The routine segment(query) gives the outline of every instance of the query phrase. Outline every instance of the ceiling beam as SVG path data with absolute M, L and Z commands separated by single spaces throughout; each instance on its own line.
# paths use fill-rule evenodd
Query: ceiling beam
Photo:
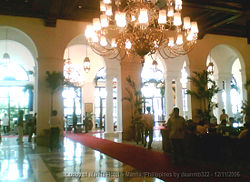
M 238 14 L 233 16 L 232 16 L 228 18 L 218 22 L 212 25 L 205 28 L 207 32 L 208 31 L 209 31 L 222 25 L 231 23 L 232 22 L 236 19 L 242 16 L 242 14 Z
M 246 27 L 247 31 L 246 30 L 247 35 L 246 35 L 248 43 L 249 45 L 250 43 L 250 20 L 248 20 L 247 23 Z
M 223 7 L 210 4 L 204 4 L 199 1 L 193 2 L 191 2 L 183 1 L 183 6 L 190 7 L 190 8 L 205 9 L 216 11 L 218 11 L 231 14 L 236 14 L 244 12 L 240 9 L 231 7 Z
M 225 24 L 228 24 L 232 22 L 236 19 L 242 16 L 241 14 L 237 14 L 237 15 L 232 16 L 226 19 L 224 19 L 220 21 L 216 22 L 218 23 L 213 23 L 212 25 L 206 26 L 201 27 L 201 30 L 199 34 L 199 39 L 201 39 L 208 33 L 214 29 L 221 26 Z
M 45 26 L 54 27 L 56 27 L 56 22 L 58 17 L 60 16 L 61 8 L 63 4 L 63 0 L 52 0 L 49 5 L 48 8 L 47 14 L 44 20 L 45 22 Z

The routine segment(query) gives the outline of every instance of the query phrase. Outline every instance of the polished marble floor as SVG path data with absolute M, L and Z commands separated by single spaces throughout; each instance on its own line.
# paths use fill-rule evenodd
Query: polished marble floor
M 2 137 L 2 141 L 0 145 L 0 181 L 40 182 L 55 182 L 53 181 L 62 182 L 68 182 L 72 181 L 76 182 L 80 181 L 95 182 L 114 182 L 118 181 L 125 182 L 125 181 L 132 182 L 158 182 L 162 180 L 156 178 L 144 177 L 143 173 L 130 166 L 99 152 L 100 151 L 93 150 L 78 143 L 72 141 L 66 138 L 64 138 L 63 146 L 59 152 L 50 152 L 47 147 L 38 146 L 33 143 L 29 143 L 27 137 L 24 137 L 24 142 L 22 145 L 18 145 L 15 137 Z M 95 134 L 95 136 L 112 140 L 117 142 L 121 142 L 121 137 L 120 133 L 111 135 L 100 134 Z M 156 133 L 155 137 L 157 137 Z

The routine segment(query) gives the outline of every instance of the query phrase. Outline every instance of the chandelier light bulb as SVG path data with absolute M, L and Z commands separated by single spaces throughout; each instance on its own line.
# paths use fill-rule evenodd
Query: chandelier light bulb
M 107 46 L 107 42 L 106 37 L 102 36 L 101 35 L 100 44 L 102 46 Z
M 175 10 L 178 11 L 182 10 L 182 0 L 175 0 Z
M 169 39 L 168 46 L 173 47 L 174 45 L 174 37 L 169 37 Z
M 99 39 L 96 33 L 97 32 L 93 32 L 91 38 L 92 42 L 94 43 L 98 43 L 99 41 Z
M 127 49 L 131 49 L 132 48 L 132 44 L 131 44 L 130 40 L 127 39 L 125 43 L 125 48 Z
M 166 14 L 166 10 L 160 10 L 159 13 L 158 23 L 161 24 L 166 24 L 166 19 L 167 21 Z
M 111 0 L 103 0 L 104 4 L 111 4 Z
M 121 19 L 120 15 L 121 16 L 120 14 L 122 13 L 120 11 L 116 11 L 115 14 L 115 18 L 116 22 L 120 20 Z
M 126 26 L 126 14 L 123 12 L 119 12 L 115 15 L 117 15 L 116 18 L 116 23 L 118 27 L 122 28 Z
M 174 15 L 174 8 L 172 7 L 170 7 L 168 11 L 168 17 L 173 17 Z
M 136 21 L 136 17 L 133 15 L 131 15 L 131 20 L 132 22 Z
M 85 30 L 85 35 L 87 39 L 88 37 L 88 39 L 92 37 L 93 33 L 93 26 L 91 25 L 87 25 L 87 26 Z
M 93 28 L 96 32 L 97 31 L 101 30 L 101 26 L 100 19 L 98 18 L 93 18 Z
M 106 7 L 103 1 L 100 1 L 100 10 L 101 12 L 105 12 L 106 11 Z
M 116 46 L 117 48 L 117 44 L 115 39 L 113 38 L 111 42 L 111 47 L 115 48 Z
M 191 28 L 190 17 L 184 17 L 183 20 L 184 23 L 183 28 L 186 29 L 186 30 Z
M 177 12 L 175 13 L 174 14 L 174 25 L 176 26 L 180 26 L 182 23 L 181 18 L 181 14 Z
M 138 19 L 138 20 L 140 24 L 144 24 L 148 23 L 148 14 L 147 9 L 142 8 L 141 10 L 140 8 L 140 13 Z
M 105 8 L 107 8 L 106 11 L 106 15 L 108 16 L 112 16 L 113 12 L 112 14 L 112 7 L 113 6 L 109 5 Z
M 101 22 L 101 27 L 103 27 L 104 28 L 109 26 L 108 18 L 107 15 L 103 14 L 100 16 Z
M 194 33 L 198 33 L 199 32 L 197 22 L 191 22 L 191 32 Z
M 181 34 L 180 33 L 177 37 L 176 44 L 178 45 L 182 45 L 183 43 L 183 35 Z
M 194 38 L 193 39 L 194 35 L 191 31 L 190 34 L 189 32 L 186 39 L 189 41 L 192 41 Z

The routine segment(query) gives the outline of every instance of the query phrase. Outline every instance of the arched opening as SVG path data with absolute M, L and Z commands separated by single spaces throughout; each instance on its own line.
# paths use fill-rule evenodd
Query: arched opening
M 157 62 L 158 64 L 156 69 L 153 64 L 152 66 L 153 60 L 151 57 L 147 57 L 144 64 L 141 74 L 142 83 L 143 85 L 141 89 L 142 93 L 142 95 L 144 98 L 144 107 L 143 111 L 145 114 L 146 107 L 151 107 L 151 111 L 153 112 L 154 117 L 154 121 L 158 122 L 159 121 L 163 121 L 165 118 L 166 113 L 165 112 L 165 84 L 164 80 L 163 67 L 160 61 L 158 60 Z
M 97 94 L 102 93 L 102 87 L 98 86 L 99 83 L 96 79 L 100 73 L 96 74 L 103 68 L 105 67 L 103 58 L 95 54 L 88 45 L 83 35 L 79 35 L 70 41 L 64 53 L 64 58 L 65 62 L 64 69 L 64 74 L 67 80 L 68 77 L 71 84 L 65 87 L 63 92 L 64 104 L 64 116 L 67 117 L 67 123 L 72 126 L 73 122 L 72 119 L 75 112 L 77 117 L 77 121 L 78 129 L 82 131 L 83 121 L 89 113 L 93 115 L 92 119 L 91 129 L 96 126 L 99 127 L 99 124 L 96 124 L 95 120 L 98 119 L 99 115 L 98 111 L 99 105 L 95 98 Z M 84 61 L 87 56 L 90 61 L 90 69 L 88 70 L 84 69 Z M 68 63 L 70 60 L 70 70 L 68 65 Z M 105 72 L 105 69 L 102 70 Z
M 214 47 L 210 52 L 207 61 L 207 66 L 211 61 L 213 65 L 213 71 L 211 75 L 210 73 L 210 78 L 216 82 L 218 86 L 221 90 L 213 99 L 214 102 L 218 104 L 218 108 L 214 109 L 214 115 L 218 118 L 217 122 L 220 123 L 219 119 L 223 108 L 230 117 L 232 117 L 236 120 L 242 120 L 241 110 L 241 106 L 242 102 L 246 96 L 245 96 L 244 92 L 244 88 L 243 86 L 245 82 L 245 67 L 244 62 L 241 55 L 236 49 L 229 45 L 220 44 Z
M 96 128 L 104 129 L 106 108 L 106 96 L 107 96 L 105 84 L 106 80 L 106 71 L 104 67 L 103 67 L 96 73 L 95 82 L 95 103 L 94 108 L 95 120 L 95 124 Z
M 23 109 L 25 116 L 26 122 L 37 110 L 36 104 L 36 99 L 37 95 L 35 91 L 36 83 L 35 72 L 36 74 L 36 62 L 34 58 L 35 53 L 30 50 L 25 46 L 29 44 L 34 45 L 30 38 L 22 32 L 14 28 L 10 27 L 0 27 L 0 31 L 2 35 L 6 35 L 0 42 L 0 119 L 6 114 L 9 119 L 8 124 L 8 130 L 11 133 L 16 133 L 15 128 L 18 116 L 18 111 Z M 28 132 L 27 128 L 24 126 L 24 132 Z M 33 46 L 34 50 L 36 50 Z

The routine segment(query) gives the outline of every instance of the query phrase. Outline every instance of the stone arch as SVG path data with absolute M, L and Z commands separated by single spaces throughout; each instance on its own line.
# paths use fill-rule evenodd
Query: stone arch
M 242 92 L 241 94 L 243 98 L 243 100 L 246 99 L 246 92 L 243 85 L 246 83 L 245 63 L 243 58 L 241 54 L 236 48 L 229 44 L 218 44 L 213 47 L 210 51 L 207 60 L 208 63 L 210 56 L 213 61 L 215 68 L 214 78 L 217 82 L 220 89 L 225 88 L 226 98 L 226 104 L 224 103 L 223 105 L 222 93 L 218 93 L 217 95 L 219 106 L 216 116 L 219 117 L 222 108 L 225 107 L 230 117 L 231 115 L 232 117 L 232 110 L 230 102 L 230 82 L 232 78 L 232 68 L 235 61 L 237 59 L 239 60 L 241 68 L 241 72 L 242 86 Z
M 31 53 L 35 61 L 38 57 L 38 51 L 36 46 L 32 39 L 25 33 L 22 31 L 16 28 L 8 26 L 0 26 L 0 33 L 1 35 L 5 35 L 6 34 L 6 30 L 8 30 L 8 35 L 7 39 L 10 40 L 12 40 L 18 42 L 26 47 Z M 0 40 L 5 40 L 6 38 L 5 36 L 1 36 Z
M 18 58 L 23 58 L 26 60 L 30 60 L 31 65 L 28 71 L 33 71 L 34 81 L 33 79 L 34 89 L 34 112 L 37 112 L 38 102 L 37 103 L 38 97 L 38 64 L 37 60 L 38 56 L 38 51 L 36 46 L 34 42 L 31 37 L 21 30 L 11 26 L 0 26 L 0 34 L 5 36 L 0 36 L 0 42 L 3 42 L 5 45 L 5 41 L 11 43 L 11 46 L 14 46 L 11 54 L 10 56 L 13 58 L 17 61 L 18 61 L 17 56 L 16 56 L 16 60 L 14 55 L 18 55 L 20 57 Z M 26 59 L 23 57 L 27 57 Z

